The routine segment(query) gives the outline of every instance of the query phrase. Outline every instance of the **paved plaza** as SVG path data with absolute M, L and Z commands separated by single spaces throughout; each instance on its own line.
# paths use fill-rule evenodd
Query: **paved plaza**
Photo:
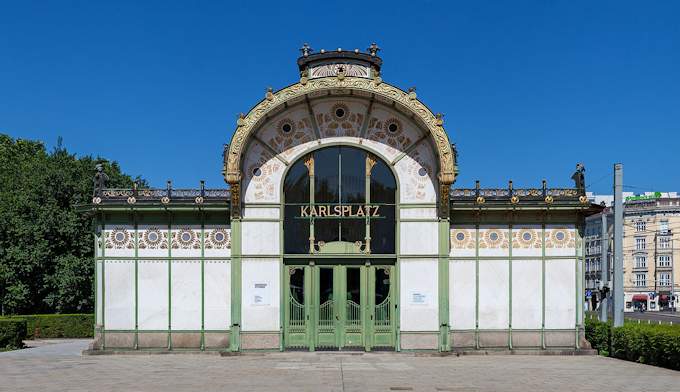
M 596 356 L 528 356 L 512 355 L 436 356 L 401 353 L 318 353 L 298 352 L 255 354 L 225 357 L 214 355 L 179 354 L 175 355 L 115 355 L 81 356 L 80 351 L 87 347 L 87 340 L 66 340 L 53 342 L 38 342 L 38 347 L 0 354 L 0 390 L 7 391 L 275 391 L 547 391 L 618 391 L 677 391 L 680 384 L 680 372 Z

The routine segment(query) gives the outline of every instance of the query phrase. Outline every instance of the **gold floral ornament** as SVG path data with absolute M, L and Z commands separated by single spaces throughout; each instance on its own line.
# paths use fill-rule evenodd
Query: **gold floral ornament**
M 484 204 L 485 202 L 485 198 L 481 196 L 478 196 L 476 199 L 476 203 L 479 204 Z
M 513 195 L 510 200 L 511 203 L 514 204 L 518 204 L 519 202 L 519 197 L 515 195 Z
M 583 195 L 579 197 L 579 200 L 581 204 L 588 204 L 588 200 L 587 196 Z
M 547 204 L 551 204 L 555 201 L 554 200 L 553 196 L 549 195 L 545 197 L 545 201 Z
M 130 196 L 129 198 L 128 196 L 127 203 L 130 204 L 135 204 L 136 202 L 136 198 L 134 196 Z
M 92 203 L 95 204 L 100 204 L 102 200 L 101 197 L 97 197 L 99 196 L 92 198 Z

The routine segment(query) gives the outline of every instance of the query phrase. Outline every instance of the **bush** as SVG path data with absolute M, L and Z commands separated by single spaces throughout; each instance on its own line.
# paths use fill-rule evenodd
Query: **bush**
M 0 320 L 15 320 L 22 319 L 26 321 L 25 339 L 44 338 L 84 338 L 93 337 L 93 332 L 94 318 L 92 314 L 47 314 L 45 315 L 25 315 L 0 318 Z
M 609 356 L 611 348 L 611 328 L 610 324 L 594 319 L 585 319 L 585 334 L 586 338 L 590 343 L 593 349 L 597 350 L 600 355 Z
M 26 336 L 27 324 L 26 320 L 18 318 L 13 318 L 11 319 L 0 319 L 0 350 L 7 349 L 17 349 L 23 347 L 23 340 Z
M 622 327 L 612 328 L 611 337 L 611 356 L 631 361 L 680 370 L 680 327 L 669 325 L 663 325 L 627 323 Z

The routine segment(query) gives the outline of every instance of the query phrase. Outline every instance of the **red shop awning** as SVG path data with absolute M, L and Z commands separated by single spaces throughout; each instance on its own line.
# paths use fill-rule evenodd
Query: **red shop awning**
M 632 298 L 633 301 L 646 301 L 648 300 L 648 296 L 645 294 L 634 294 Z

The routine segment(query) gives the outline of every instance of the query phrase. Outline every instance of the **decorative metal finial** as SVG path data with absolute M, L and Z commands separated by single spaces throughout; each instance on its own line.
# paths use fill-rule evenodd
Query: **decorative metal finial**
M 435 114 L 436 120 L 436 125 L 441 126 L 443 126 L 443 120 L 444 114 L 442 113 L 437 113 Z
M 367 49 L 370 55 L 372 56 L 376 56 L 377 54 L 377 52 L 381 50 L 381 47 L 380 49 L 374 41 Z
M 308 43 L 304 43 L 302 47 L 299 49 L 301 52 L 303 57 L 308 57 L 313 51 L 313 50 L 309 45 Z

